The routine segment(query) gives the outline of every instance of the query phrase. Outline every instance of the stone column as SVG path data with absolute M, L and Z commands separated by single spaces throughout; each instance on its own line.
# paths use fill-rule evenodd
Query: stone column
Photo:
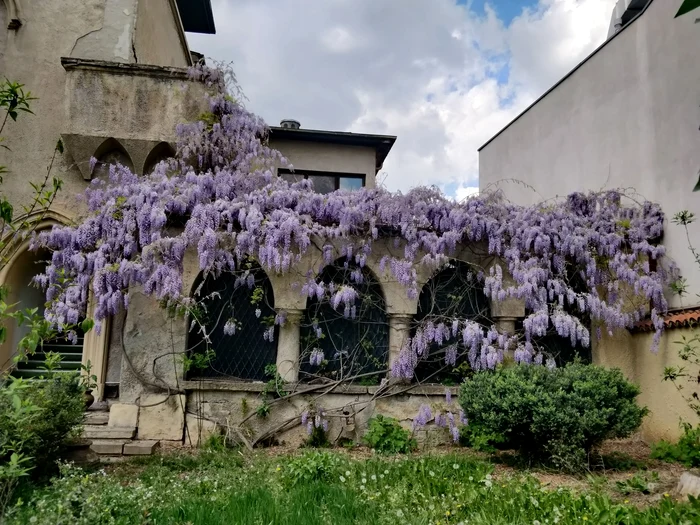
M 515 323 L 518 318 L 514 317 L 498 317 L 494 319 L 497 330 L 502 333 L 512 335 L 515 333 Z
M 276 363 L 278 374 L 282 377 L 284 381 L 293 383 L 298 381 L 300 349 L 300 322 L 303 315 L 303 310 L 291 309 L 283 309 L 286 313 L 286 319 L 283 325 L 279 326 L 279 332 Z
M 388 313 L 389 329 L 389 369 L 398 360 L 402 348 L 407 339 L 410 335 L 410 329 L 413 318 L 413 314 L 397 313 Z

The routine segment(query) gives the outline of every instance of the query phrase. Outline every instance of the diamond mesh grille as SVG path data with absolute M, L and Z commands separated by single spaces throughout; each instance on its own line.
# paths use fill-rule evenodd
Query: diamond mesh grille
M 436 324 L 442 322 L 450 326 L 454 318 L 469 319 L 487 326 L 491 324 L 489 302 L 483 291 L 483 284 L 479 282 L 474 272 L 466 262 L 454 261 L 431 278 L 421 291 L 418 312 L 414 319 L 416 325 L 429 320 Z M 440 383 L 447 382 L 458 382 L 463 379 L 466 371 L 463 365 L 468 362 L 466 350 L 459 336 L 442 345 L 432 345 L 427 356 L 419 361 L 414 374 L 415 380 L 422 382 Z M 445 359 L 446 349 L 457 341 L 457 361 L 455 366 L 446 364 Z
M 342 311 L 336 311 L 329 303 L 327 299 L 320 300 L 313 298 L 308 301 L 301 327 L 300 379 L 309 381 L 323 377 L 335 379 L 349 379 L 361 374 L 381 371 L 387 368 L 389 335 L 385 304 L 380 284 L 366 268 L 361 269 L 353 264 L 345 265 L 345 260 L 341 259 L 323 270 L 319 279 L 327 285 L 331 283 L 342 284 L 352 283 L 359 295 L 355 305 L 356 309 L 356 318 L 345 318 Z M 321 366 L 312 365 L 309 360 L 313 350 L 321 350 L 325 358 Z M 356 275 L 362 275 L 361 282 L 356 282 Z M 323 332 L 320 338 L 316 332 L 317 327 Z
M 226 378 L 241 380 L 266 380 L 265 366 L 276 363 L 277 343 L 277 326 L 274 327 L 272 338 L 266 337 L 275 315 L 273 293 L 271 284 L 264 271 L 258 267 L 254 267 L 240 274 L 225 273 L 217 278 L 209 276 L 202 285 L 201 280 L 195 284 L 195 289 L 199 289 L 197 296 L 202 323 L 210 337 L 208 341 L 198 326 L 191 328 L 188 339 L 188 349 L 195 353 L 204 353 L 209 347 L 215 352 L 205 369 L 189 371 L 189 377 Z M 234 318 L 237 328 L 233 335 L 224 334 L 224 324 Z M 259 309 L 259 315 L 255 312 Z

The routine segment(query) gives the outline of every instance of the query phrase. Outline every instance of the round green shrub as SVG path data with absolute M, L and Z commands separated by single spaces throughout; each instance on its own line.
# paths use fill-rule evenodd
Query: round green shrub
M 626 380 L 620 370 L 574 363 L 564 367 L 552 369 L 543 366 L 519 365 L 475 374 L 461 385 L 460 403 L 469 422 L 487 436 L 496 436 L 501 445 L 516 450 L 528 460 L 547 464 L 568 470 L 578 470 L 587 466 L 590 453 L 606 439 L 627 437 L 639 427 L 648 410 L 636 404 L 639 388 Z

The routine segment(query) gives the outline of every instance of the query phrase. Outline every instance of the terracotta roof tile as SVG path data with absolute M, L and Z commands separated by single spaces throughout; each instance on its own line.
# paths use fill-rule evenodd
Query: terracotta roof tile
M 673 328 L 692 327 L 700 325 L 700 307 L 692 307 L 690 308 L 682 308 L 670 310 L 664 317 L 664 327 L 668 329 Z M 636 331 L 646 332 L 653 331 L 654 327 L 650 319 L 646 319 L 636 324 L 633 330 Z

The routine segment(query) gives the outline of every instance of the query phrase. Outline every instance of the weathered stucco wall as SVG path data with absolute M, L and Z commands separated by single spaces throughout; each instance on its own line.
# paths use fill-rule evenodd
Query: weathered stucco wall
M 406 429 L 412 429 L 413 418 L 417 415 L 422 404 L 430 405 L 432 410 L 445 406 L 445 387 L 417 387 L 411 390 L 391 396 L 391 391 L 402 392 L 406 387 L 396 386 L 382 392 L 379 387 L 373 386 L 346 385 L 319 398 L 319 390 L 275 401 L 268 416 L 262 417 L 255 415 L 255 411 L 262 403 L 261 391 L 262 385 L 237 385 L 225 382 L 191 382 L 184 383 L 188 391 L 186 404 L 187 430 L 184 444 L 196 446 L 203 442 L 215 431 L 226 433 L 229 428 L 240 427 L 242 434 L 250 441 L 270 433 L 274 435 L 271 441 L 290 446 L 300 446 L 308 437 L 306 428 L 301 423 L 301 415 L 311 405 L 323 408 L 331 414 L 328 418 L 328 437 L 330 442 L 340 444 L 349 440 L 359 444 L 365 432 L 370 418 L 379 414 L 397 419 Z M 436 444 L 448 441 L 449 437 L 447 429 L 438 429 L 433 425 L 415 432 L 416 438 L 423 444 Z M 451 391 L 456 399 L 457 388 L 451 387 Z M 237 435 L 228 430 L 234 440 L 238 439 Z
M 679 424 L 680 419 L 692 423 L 697 422 L 697 417 L 671 382 L 662 381 L 664 369 L 668 367 L 680 367 L 688 364 L 678 357 L 679 346 L 676 342 L 695 333 L 691 328 L 681 329 L 671 329 L 664 333 L 657 353 L 651 352 L 653 333 L 620 331 L 611 336 L 605 334 L 600 341 L 594 341 L 593 352 L 594 362 L 606 366 L 620 368 L 629 379 L 640 387 L 641 393 L 638 399 L 640 404 L 649 408 L 650 414 L 645 418 L 641 430 L 642 437 L 649 443 L 661 439 L 675 440 L 681 435 Z M 693 385 L 682 382 L 685 395 L 690 395 L 693 391 Z M 695 371 L 689 366 L 688 370 L 691 374 Z
M 141 64 L 152 64 L 181 67 L 187 67 L 191 62 L 188 46 L 176 6 L 175 0 L 140 0 L 138 4 L 134 44 L 134 51 L 137 62 Z
M 480 189 L 504 179 L 518 179 L 534 187 L 537 193 L 512 183 L 499 184 L 513 202 L 527 204 L 576 191 L 597 190 L 608 188 L 633 188 L 643 197 L 660 203 L 668 217 L 683 209 L 698 211 L 700 194 L 690 192 L 697 181 L 700 157 L 700 28 L 692 15 L 674 18 L 679 2 L 654 0 L 647 10 L 482 149 L 479 156 Z M 700 292 L 700 278 L 681 227 L 668 224 L 663 242 L 686 276 L 690 287 L 686 305 L 695 303 Z M 700 224 L 693 224 L 691 236 L 700 235 Z M 672 304 L 680 306 L 679 298 L 672 298 Z
M 369 188 L 375 187 L 376 181 L 375 167 L 376 161 L 376 154 L 374 149 L 369 147 L 347 146 L 298 141 L 276 140 L 272 138 L 270 142 L 271 147 L 280 150 L 289 160 L 295 169 L 299 169 L 359 174 L 365 174 L 365 186 Z

